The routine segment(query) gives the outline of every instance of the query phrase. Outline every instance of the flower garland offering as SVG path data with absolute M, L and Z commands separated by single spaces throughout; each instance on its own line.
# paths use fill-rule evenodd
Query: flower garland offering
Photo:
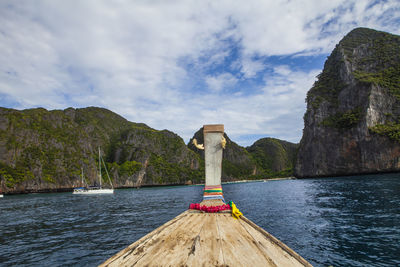
M 189 207 L 189 209 L 191 209 L 203 211 L 207 213 L 215 213 L 221 211 L 227 210 L 231 210 L 231 206 L 227 204 L 226 205 L 214 206 L 204 206 L 206 205 L 201 206 L 200 203 L 191 203 Z

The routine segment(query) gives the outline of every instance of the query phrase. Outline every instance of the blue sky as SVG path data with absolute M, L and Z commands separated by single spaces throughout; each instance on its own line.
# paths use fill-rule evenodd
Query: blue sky
M 180 135 L 186 142 L 203 124 L 222 123 L 231 139 L 244 146 L 250 145 L 261 137 L 273 137 L 299 143 L 302 133 L 306 94 L 321 71 L 326 58 L 340 39 L 354 27 L 367 27 L 400 34 L 400 2 L 396 0 L 380 1 L 357 1 L 321 0 L 297 1 L 293 0 L 203 1 L 186 0 L 166 1 L 100 1 L 96 0 L 70 1 L 55 0 L 46 1 L 2 0 L 0 4 L 0 106 L 19 109 L 42 107 L 49 109 L 77 108 L 91 106 L 105 107 L 135 122 L 143 122 L 156 129 L 168 129 Z

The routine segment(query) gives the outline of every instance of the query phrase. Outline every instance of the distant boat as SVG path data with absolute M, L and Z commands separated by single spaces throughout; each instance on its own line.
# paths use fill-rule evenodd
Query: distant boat
M 100 149 L 99 147 L 99 182 L 100 186 L 81 186 L 83 187 L 74 188 L 73 193 L 74 194 L 113 194 L 114 192 L 113 186 L 107 170 L 107 168 L 101 156 Z M 102 180 L 101 163 L 103 163 L 107 176 L 111 186 L 111 189 L 102 187 Z M 82 179 L 82 185 L 84 185 L 84 179 L 83 168 L 81 173 Z

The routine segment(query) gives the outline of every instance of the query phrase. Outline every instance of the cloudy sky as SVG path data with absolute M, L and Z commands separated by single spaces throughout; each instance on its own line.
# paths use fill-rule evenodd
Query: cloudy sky
M 229 1 L 209 0 L 177 0 L 167 1 L 147 0 L 139 1 L 59 0 L 41 1 L 1 0 L 0 5 L 0 106 L 19 109 L 42 107 L 49 109 L 77 108 L 91 106 L 105 107 L 135 122 L 143 122 L 156 129 L 168 129 L 180 135 L 186 142 L 203 124 L 224 123 L 227 134 L 237 143 L 246 146 L 263 137 L 274 137 L 298 143 L 302 134 L 306 94 L 323 68 L 324 61 L 339 40 L 354 27 L 367 27 L 400 34 L 400 2 L 396 0 L 380 1 L 350 0 L 264 0 Z

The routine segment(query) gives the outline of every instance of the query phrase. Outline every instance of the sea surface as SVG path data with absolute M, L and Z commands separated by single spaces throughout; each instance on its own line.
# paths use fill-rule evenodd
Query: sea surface
M 332 178 L 296 180 L 285 180 L 231 184 L 223 185 L 225 199 L 234 201 L 245 216 L 281 240 L 315 266 L 400 266 L 400 173 L 380 175 L 355 176 Z M 0 200 L 0 266 L 96 266 L 144 235 L 186 210 L 190 202 L 201 202 L 202 186 L 153 187 L 152 188 L 116 190 L 114 195 L 81 196 L 70 193 L 17 195 L 7 196 Z

